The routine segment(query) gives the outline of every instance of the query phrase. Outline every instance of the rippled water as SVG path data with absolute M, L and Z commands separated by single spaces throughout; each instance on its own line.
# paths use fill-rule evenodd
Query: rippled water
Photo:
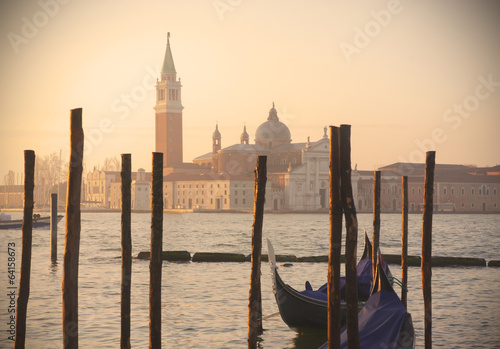
M 248 294 L 250 271 L 250 263 L 180 263 L 164 262 L 162 284 L 162 340 L 164 348 L 246 348 Z M 80 250 L 79 289 L 79 340 L 81 348 L 118 348 L 120 335 L 120 213 L 83 213 Z M 500 268 L 483 267 L 433 268 L 433 343 L 435 347 L 458 348 L 500 348 Z M 62 348 L 61 278 L 64 237 L 64 221 L 59 224 L 58 264 L 52 265 L 50 259 L 50 230 L 33 230 L 31 287 L 28 311 L 26 348 Z M 190 252 L 233 252 L 249 254 L 251 249 L 252 214 L 205 214 L 164 214 L 164 250 L 186 250 Z M 433 225 L 433 255 L 481 257 L 487 259 L 500 259 L 500 215 L 435 215 Z M 301 256 L 328 254 L 329 223 L 327 214 L 265 214 L 263 236 L 272 240 L 277 253 Z M 324 333 L 298 334 L 290 330 L 279 317 L 271 288 L 269 269 L 265 263 L 262 268 L 262 292 L 265 333 L 261 336 L 260 348 L 316 348 L 325 341 Z M 135 259 L 133 263 L 131 325 L 131 343 L 134 348 L 147 348 L 149 331 L 148 322 L 149 262 Z M 7 244 L 15 241 L 18 266 L 21 258 L 21 231 L 0 231 L 0 348 L 11 348 L 14 344 L 7 339 L 8 306 L 7 287 Z M 290 268 L 281 268 L 280 272 L 286 282 L 301 290 L 307 277 L 315 288 L 326 281 L 327 263 L 296 263 Z M 408 305 L 416 327 L 418 347 L 423 347 L 423 307 L 419 267 L 410 267 Z M 393 214 L 382 215 L 381 247 L 385 253 L 400 253 L 401 216 Z M 132 214 L 133 255 L 149 249 L 150 214 Z M 420 254 L 422 215 L 410 215 L 409 254 Z M 359 214 L 360 239 L 364 227 L 371 233 L 372 219 L 371 214 Z M 391 269 L 394 275 L 401 273 L 394 264 Z

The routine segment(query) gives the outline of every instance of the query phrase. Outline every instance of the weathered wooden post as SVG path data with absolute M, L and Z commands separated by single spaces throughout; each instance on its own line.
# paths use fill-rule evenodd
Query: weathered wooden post
M 121 242 L 122 252 L 121 250 L 122 264 L 121 291 L 121 332 L 120 345 L 121 349 L 128 349 L 131 347 L 130 340 L 130 319 L 131 297 L 132 254 L 131 229 L 131 154 L 122 154 L 121 183 Z
M 82 125 L 82 108 L 71 109 L 71 115 L 70 126 L 71 130 L 70 141 L 70 157 L 67 190 L 66 215 L 65 244 L 62 289 L 63 335 L 63 344 L 65 349 L 74 349 L 78 348 L 78 274 L 81 220 L 80 204 L 81 194 L 81 186 L 83 163 L 84 135 Z
M 373 208 L 373 225 L 372 248 L 372 275 L 373 285 L 375 285 L 375 280 L 377 267 L 378 257 L 378 252 L 380 244 L 380 209 L 381 187 L 381 171 L 374 171 L 374 185 Z
M 57 216 L 58 206 L 57 208 L 58 198 L 58 194 L 56 193 L 52 193 L 51 196 L 51 204 L 50 219 L 51 241 L 51 260 L 54 264 L 57 260 L 57 225 L 58 221 Z
M 432 254 L 432 228 L 433 206 L 434 175 L 435 161 L 435 151 L 428 151 L 426 154 L 425 177 L 424 188 L 423 225 L 422 238 L 422 257 L 421 262 L 422 284 L 424 303 L 424 314 L 425 318 L 424 325 L 425 348 L 428 349 L 432 348 L 432 301 L 431 278 Z
M 149 313 L 150 317 L 149 322 L 149 348 L 154 349 L 161 348 L 161 292 L 162 270 L 163 223 L 163 153 L 154 152 L 152 158 L 152 190 L 151 209 L 152 213 L 151 224 L 150 269 L 150 276 Z
M 332 126 L 330 126 L 330 147 L 329 170 L 330 213 L 329 211 L 330 225 L 329 260 L 328 269 L 328 349 L 340 349 L 341 320 L 340 307 L 340 273 L 341 255 L 342 233 L 342 222 L 343 216 L 342 211 L 340 163 L 340 128 Z
M 346 221 L 346 243 L 345 252 L 346 284 L 346 320 L 348 344 L 349 349 L 360 349 L 358 322 L 358 309 L 357 272 L 356 268 L 357 262 L 357 243 L 358 225 L 353 197 L 351 179 L 351 164 L 350 125 L 340 125 L 340 157 L 341 187 L 342 205 Z
M 31 257 L 32 247 L 32 230 L 33 208 L 34 204 L 33 200 L 34 182 L 35 152 L 31 150 L 24 150 L 25 177 L 24 186 L 24 204 L 22 230 L 22 252 L 19 288 L 17 300 L 16 315 L 16 333 L 14 347 L 20 349 L 25 347 L 27 306 L 29 298 L 30 288 Z
M 402 179 L 402 237 L 402 251 L 401 255 L 402 277 L 402 283 L 401 300 L 405 307 L 407 307 L 407 295 L 408 271 L 408 215 L 409 211 L 408 204 L 408 176 L 403 176 Z
M 251 271 L 249 297 L 248 314 L 248 348 L 253 349 L 257 348 L 257 336 L 263 332 L 262 325 L 261 283 L 261 260 L 262 238 L 262 233 L 264 209 L 265 197 L 265 190 L 267 178 L 267 156 L 257 156 L 257 164 L 255 172 L 254 197 L 254 217 L 252 233 Z

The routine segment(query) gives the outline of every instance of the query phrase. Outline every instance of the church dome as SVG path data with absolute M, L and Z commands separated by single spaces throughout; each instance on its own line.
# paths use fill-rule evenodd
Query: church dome
M 267 121 L 262 124 L 257 128 L 255 136 L 255 144 L 261 144 L 267 146 L 272 147 L 291 142 L 291 135 L 290 131 L 287 126 L 283 123 L 279 121 L 276 110 L 273 102 L 273 106 L 269 113 Z

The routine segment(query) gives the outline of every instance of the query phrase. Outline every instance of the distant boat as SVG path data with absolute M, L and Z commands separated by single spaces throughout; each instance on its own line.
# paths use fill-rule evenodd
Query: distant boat
M 0 229 L 18 229 L 22 228 L 23 219 L 16 220 L 6 219 L 0 219 Z M 51 217 L 47 216 L 42 217 L 38 214 L 34 214 L 33 217 L 32 227 L 37 228 L 50 227 L 50 223 Z M 64 217 L 61 215 L 57 215 L 57 223 Z M 9 217 L 11 216 L 6 216 Z

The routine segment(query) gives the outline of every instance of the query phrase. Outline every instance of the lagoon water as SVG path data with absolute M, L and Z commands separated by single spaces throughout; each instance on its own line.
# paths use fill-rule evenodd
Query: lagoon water
M 176 263 L 164 261 L 162 272 L 162 340 L 164 348 L 246 348 L 250 263 Z M 118 348 L 120 335 L 120 287 L 121 271 L 120 248 L 120 213 L 88 213 L 82 212 L 79 277 L 79 343 L 81 348 Z M 500 348 L 500 268 L 486 267 L 448 267 L 433 269 L 432 283 L 433 297 L 433 343 L 435 347 L 452 348 Z M 61 292 L 64 242 L 64 219 L 58 225 L 58 263 L 53 265 L 50 260 L 50 230 L 34 229 L 33 236 L 30 295 L 28 309 L 26 348 L 62 348 L 62 296 Z M 230 252 L 250 254 L 253 214 L 234 213 L 212 214 L 204 213 L 164 214 L 163 250 L 186 250 L 190 252 Z M 488 259 L 500 259 L 500 215 L 441 215 L 433 217 L 433 255 L 478 257 Z M 329 219 L 327 214 L 266 214 L 264 218 L 263 237 L 272 239 L 276 253 L 303 256 L 328 254 Z M 289 329 L 280 318 L 271 288 L 270 273 L 266 262 L 262 264 L 263 325 L 265 330 L 259 346 L 266 349 L 287 348 L 316 348 L 326 340 L 325 333 L 299 334 Z M 133 348 L 146 348 L 148 344 L 149 261 L 134 259 L 132 269 L 131 343 Z M 21 256 L 21 230 L 0 230 L 0 348 L 13 348 L 13 342 L 8 339 L 9 303 L 8 293 L 7 250 L 8 243 L 14 242 L 16 246 L 16 283 L 19 279 Z M 283 279 L 293 287 L 302 290 L 307 279 L 316 289 L 326 281 L 327 263 L 295 263 L 292 267 L 279 269 Z M 412 314 L 417 336 L 417 347 L 423 347 L 423 306 L 420 267 L 409 267 L 408 309 Z M 386 253 L 400 253 L 401 215 L 383 214 L 381 220 L 381 250 Z M 150 213 L 132 214 L 132 232 L 133 254 L 150 250 Z M 409 234 L 409 254 L 420 255 L 421 249 L 422 215 L 410 215 Z M 362 253 L 362 233 L 365 228 L 371 236 L 372 214 L 359 214 L 358 254 Z M 400 275 L 399 266 L 391 265 L 393 275 Z M 13 219 L 23 214 L 14 212 Z

